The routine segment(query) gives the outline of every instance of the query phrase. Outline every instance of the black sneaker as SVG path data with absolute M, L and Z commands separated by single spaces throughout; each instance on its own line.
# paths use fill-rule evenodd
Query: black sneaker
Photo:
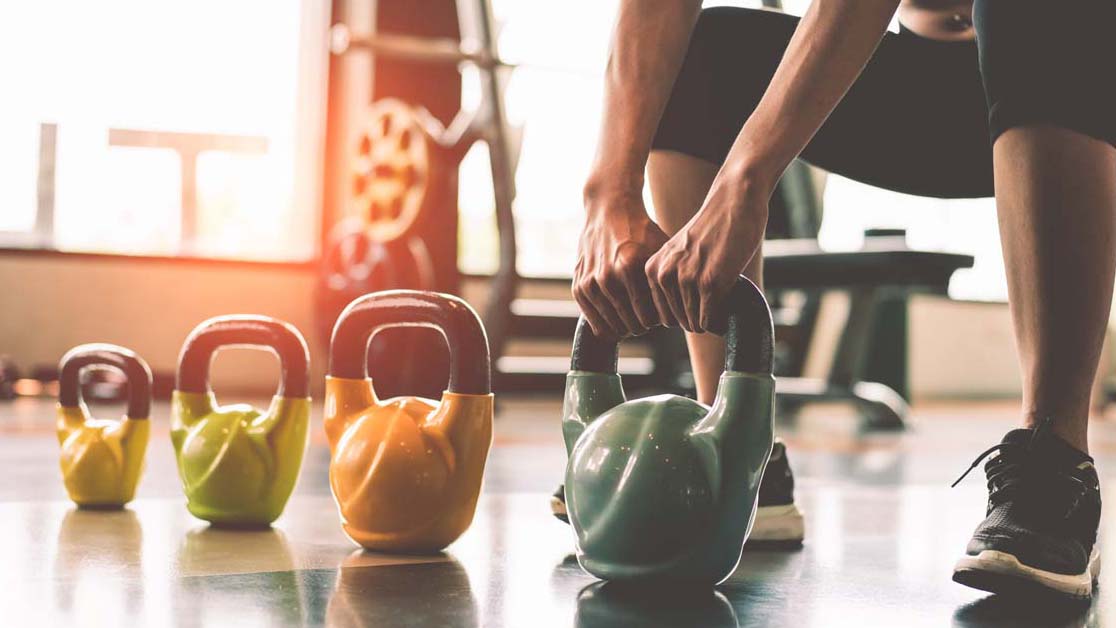
M 1090 598 L 1100 567 L 1096 540 L 1101 508 L 1098 476 L 1091 458 L 1048 431 L 1048 420 L 1035 429 L 1019 429 L 1008 432 L 1001 443 L 982 453 L 954 485 L 991 453 L 1000 452 L 985 464 L 989 493 L 986 518 L 977 528 L 953 574 L 953 581 L 982 590 L 1006 594 L 1054 593 L 1075 598 Z
M 780 441 L 776 441 L 773 446 L 771 455 L 760 484 L 757 513 L 747 543 L 751 546 L 800 546 L 804 538 L 804 517 L 794 501 L 794 478 L 787 457 L 785 445 Z
M 550 506 L 552 514 L 558 519 L 565 523 L 569 524 L 569 519 L 565 501 L 564 490 L 564 484 L 559 486 L 550 499 Z
M 785 445 L 780 441 L 775 441 L 767 468 L 761 481 L 756 517 L 748 541 L 748 545 L 775 546 L 797 546 L 802 544 L 804 536 L 804 522 L 802 514 L 794 502 L 793 492 L 794 480 L 786 455 Z M 564 496 L 564 486 L 559 486 L 550 499 L 551 510 L 554 516 L 565 523 L 569 523 Z

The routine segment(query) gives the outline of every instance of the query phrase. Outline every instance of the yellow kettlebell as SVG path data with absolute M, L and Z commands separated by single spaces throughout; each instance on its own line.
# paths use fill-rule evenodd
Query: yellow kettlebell
M 149 434 L 152 376 L 148 365 L 135 353 L 125 348 L 109 344 L 85 344 L 74 348 L 65 354 L 60 363 L 60 383 L 57 416 L 57 431 L 61 449 L 60 463 L 64 484 L 70 497 L 80 508 L 119 508 L 133 499 L 142 470 Z M 91 417 L 81 395 L 81 375 L 87 368 L 110 368 L 122 371 L 128 382 L 128 402 L 124 416 L 118 421 L 97 420 Z
M 346 535 L 366 549 L 399 552 L 431 552 L 441 550 L 459 537 L 472 522 L 492 437 L 493 405 L 487 336 L 475 311 L 461 299 L 449 295 L 411 290 L 393 290 L 366 295 L 350 303 L 340 316 L 333 330 L 327 381 L 324 424 L 331 451 L 329 481 Z M 450 349 L 450 378 L 440 402 L 418 397 L 398 397 L 380 401 L 366 372 L 366 352 L 372 335 L 386 327 L 423 326 L 441 331 Z
M 308 394 L 308 350 L 302 335 L 290 324 L 264 316 L 234 315 L 212 318 L 202 323 L 187 337 L 179 357 L 176 385 L 172 398 L 172 439 L 189 512 L 199 518 L 222 526 L 267 526 L 280 516 L 295 485 L 308 440 L 310 401 Z M 207 377 L 212 356 L 221 348 L 231 346 L 265 347 L 278 355 L 281 367 L 281 383 L 266 413 L 248 404 L 218 406 Z

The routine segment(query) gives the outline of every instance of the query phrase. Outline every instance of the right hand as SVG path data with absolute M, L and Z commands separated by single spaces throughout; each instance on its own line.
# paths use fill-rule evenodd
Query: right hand
M 648 215 L 639 189 L 621 192 L 586 192 L 588 216 L 579 241 L 578 259 L 573 280 L 573 296 L 595 335 L 602 337 L 619 339 L 631 335 L 639 335 L 660 324 L 659 315 L 652 300 L 645 269 L 646 262 L 669 238 Z

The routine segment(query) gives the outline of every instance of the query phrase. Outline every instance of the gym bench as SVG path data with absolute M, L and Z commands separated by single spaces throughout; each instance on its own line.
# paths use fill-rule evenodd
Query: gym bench
M 863 249 L 847 252 L 825 252 L 814 239 L 767 240 L 764 245 L 764 268 L 765 288 L 775 304 L 782 293 L 792 290 L 818 296 L 827 291 L 840 290 L 849 294 L 848 313 L 826 374 L 815 378 L 784 376 L 777 377 L 777 394 L 781 408 L 789 412 L 806 403 L 822 401 L 848 401 L 856 406 L 869 429 L 903 429 L 909 408 L 902 396 L 888 385 L 864 380 L 865 363 L 872 338 L 881 293 L 909 295 L 913 293 L 946 294 L 950 278 L 957 269 L 973 267 L 974 258 L 969 255 L 913 250 L 907 247 L 902 237 L 867 237 Z

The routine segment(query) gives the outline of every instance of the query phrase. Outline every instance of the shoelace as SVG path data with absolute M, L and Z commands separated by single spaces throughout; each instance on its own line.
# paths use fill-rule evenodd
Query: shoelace
M 989 448 L 977 456 L 968 468 L 951 484 L 951 488 L 955 487 L 974 469 L 992 453 L 1000 452 L 1001 456 L 992 462 L 1004 459 L 1004 468 L 988 476 L 989 485 L 991 489 L 993 479 L 1005 476 L 1008 471 L 1020 467 L 1019 462 L 1012 460 L 1007 460 L 1005 455 L 1017 452 L 1026 454 L 1030 452 L 1038 438 L 1048 430 L 1053 418 L 1049 417 L 1042 420 L 1032 433 L 1031 437 L 1025 445 L 1013 442 L 1003 442 Z
M 956 486 L 974 469 L 991 454 L 999 452 L 999 456 L 988 463 L 986 467 L 989 498 L 992 503 L 1001 503 L 1024 479 L 1023 466 L 1027 455 L 1031 452 L 1035 444 L 1050 428 L 1053 419 L 1049 417 L 1040 422 L 1026 443 L 1010 442 L 999 443 L 982 452 L 961 475 L 951 484 L 951 488 Z M 1073 481 L 1075 490 L 1066 493 L 1070 500 L 1064 517 L 1069 518 L 1077 508 L 1088 489 L 1085 483 L 1079 478 L 1066 474 L 1061 477 Z

